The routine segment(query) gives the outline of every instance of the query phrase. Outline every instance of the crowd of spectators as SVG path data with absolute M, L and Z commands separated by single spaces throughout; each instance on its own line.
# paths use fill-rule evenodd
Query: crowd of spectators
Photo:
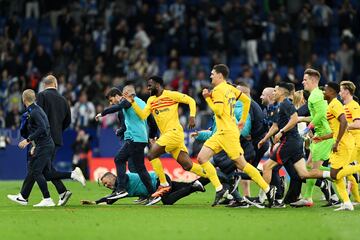
M 262 0 L 147 0 L 65 0 L 61 1 L 27 0 L 12 1 L 1 0 L 0 8 L 0 128 L 16 128 L 19 124 L 19 114 L 23 108 L 21 101 L 21 92 L 26 88 L 41 90 L 41 78 L 50 72 L 58 77 L 60 93 L 67 98 L 72 107 L 73 127 L 87 127 L 96 126 L 94 119 L 95 113 L 101 111 L 106 105 L 105 92 L 113 86 L 121 86 L 126 80 L 132 80 L 137 86 L 137 93 L 142 98 L 147 99 L 146 78 L 153 75 L 162 75 L 167 87 L 190 95 L 196 99 L 201 117 L 209 110 L 201 95 L 202 88 L 210 85 L 209 75 L 212 65 L 219 63 L 228 63 L 231 73 L 230 78 L 235 83 L 241 81 L 251 85 L 252 95 L 256 100 L 264 87 L 271 86 L 282 80 L 294 83 L 297 88 L 301 88 L 302 71 L 310 66 L 321 71 L 323 76 L 322 81 L 339 81 L 346 78 L 360 85 L 360 5 L 357 1 L 323 0 L 274 1 Z M 101 127 L 112 127 L 116 122 L 116 117 L 108 117 L 101 123 Z M 198 126 L 206 125 L 199 116 Z M 186 118 L 182 118 L 182 122 L 186 123 Z M 181 114 L 187 109 L 180 109 Z

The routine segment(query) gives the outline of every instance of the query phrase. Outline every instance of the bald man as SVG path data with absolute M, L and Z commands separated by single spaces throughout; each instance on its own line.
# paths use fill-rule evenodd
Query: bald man
M 26 110 L 23 116 L 20 130 L 21 136 L 25 139 L 20 142 L 18 146 L 22 149 L 26 148 L 29 144 L 31 150 L 28 156 L 28 173 L 23 183 L 22 188 L 20 193 L 16 195 L 8 195 L 9 199 L 21 205 L 27 205 L 29 196 L 36 181 L 43 195 L 43 200 L 38 204 L 34 205 L 34 207 L 48 207 L 55 206 L 55 204 L 51 198 L 48 190 L 46 181 L 60 179 L 71 178 L 80 182 L 84 180 L 80 169 L 76 169 L 69 173 L 52 172 L 50 166 L 52 157 L 55 149 L 55 145 L 51 137 L 49 121 L 43 109 L 35 103 L 36 98 L 34 90 L 28 89 L 23 92 L 22 98 L 25 106 L 26 106 Z
M 47 75 L 43 80 L 43 85 L 45 90 L 37 94 L 37 103 L 44 111 L 48 118 L 50 126 L 50 133 L 55 145 L 55 149 L 51 159 L 51 172 L 57 172 L 53 166 L 53 162 L 56 157 L 56 153 L 63 144 L 63 131 L 68 128 L 71 122 L 71 116 L 70 107 L 66 99 L 58 93 L 57 88 L 57 79 L 52 75 Z M 59 200 L 58 205 L 61 206 L 65 205 L 71 196 L 72 194 L 65 186 L 61 180 L 57 179 L 52 181 L 59 195 Z M 70 177 L 69 173 L 67 177 Z M 85 185 L 85 180 L 83 182 Z
M 38 204 L 34 205 L 34 207 L 41 207 L 56 206 L 50 196 L 46 180 L 43 173 L 51 158 L 55 146 L 50 134 L 50 126 L 45 113 L 39 106 L 35 104 L 35 91 L 28 89 L 24 91 L 22 96 L 23 102 L 26 107 L 26 123 L 21 130 L 21 134 L 25 139 L 18 144 L 19 148 L 23 149 L 31 143 L 36 149 L 30 161 L 28 161 L 28 172 L 22 186 L 21 193 L 14 195 L 8 195 L 9 199 L 22 205 L 27 205 L 30 193 L 35 181 L 38 185 L 43 195 L 43 200 Z

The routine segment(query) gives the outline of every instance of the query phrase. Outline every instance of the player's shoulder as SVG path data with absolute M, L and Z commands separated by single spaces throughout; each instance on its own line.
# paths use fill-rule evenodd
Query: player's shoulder
M 156 98 L 156 96 L 150 96 L 147 101 L 148 104 L 151 104 Z
M 324 100 L 324 96 L 321 90 L 320 89 L 316 89 L 312 91 L 309 97 L 308 101 L 311 102 L 315 101 L 316 102 L 320 100 Z
M 354 100 L 350 101 L 348 105 L 353 109 L 356 110 L 358 110 L 360 106 L 359 107 L 359 103 Z
M 343 105 L 339 100 L 335 98 L 336 99 L 334 99 L 328 104 L 328 108 L 330 111 L 334 111 L 339 112 L 343 111 Z
M 336 98 L 335 98 L 329 103 L 329 107 L 343 107 L 343 104 Z

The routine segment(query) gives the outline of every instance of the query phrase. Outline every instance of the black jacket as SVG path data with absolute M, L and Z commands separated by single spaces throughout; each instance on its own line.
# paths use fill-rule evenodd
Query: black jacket
M 23 115 L 26 119 L 22 125 L 20 132 L 21 132 L 22 137 L 26 138 L 30 141 L 34 141 L 37 146 L 52 144 L 52 140 L 50 134 L 50 127 L 48 119 L 43 109 L 34 103 L 28 107 Z
M 45 90 L 41 92 L 37 95 L 37 104 L 43 109 L 47 116 L 50 124 L 51 136 L 55 144 L 55 145 L 59 146 L 63 145 L 63 139 L 62 132 L 67 128 L 68 128 L 71 122 L 71 116 L 70 107 L 67 102 L 65 98 L 58 93 L 56 89 L 51 88 Z

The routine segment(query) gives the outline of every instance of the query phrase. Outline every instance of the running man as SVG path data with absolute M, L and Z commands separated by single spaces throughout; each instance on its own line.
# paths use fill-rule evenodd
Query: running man
M 133 96 L 124 91 L 123 94 L 131 104 L 136 113 L 141 119 L 146 119 L 151 113 L 154 117 L 157 125 L 160 131 L 160 137 L 152 145 L 148 155 L 155 172 L 159 178 L 160 184 L 156 192 L 152 194 L 153 200 L 149 203 L 155 203 L 159 201 L 163 195 L 170 191 L 171 187 L 165 178 L 165 174 L 159 157 L 165 153 L 171 153 L 173 157 L 181 165 L 184 170 L 193 172 L 199 176 L 214 179 L 219 182 L 214 166 L 209 162 L 200 165 L 191 161 L 189 154 L 184 142 L 184 131 L 179 121 L 178 110 L 179 103 L 183 103 L 189 105 L 190 110 L 189 127 L 191 130 L 195 125 L 196 103 L 194 99 L 187 95 L 174 91 L 165 90 L 163 79 L 157 76 L 153 76 L 148 79 L 148 89 L 151 95 L 147 102 L 146 106 L 142 109 L 140 107 L 134 100 Z
M 327 135 L 331 133 L 331 129 L 327 120 L 326 116 L 328 105 L 324 98 L 323 92 L 319 88 L 319 83 L 321 75 L 318 71 L 309 68 L 305 70 L 303 80 L 304 90 L 310 91 L 310 95 L 308 101 L 308 106 L 310 113 L 310 117 L 305 117 L 300 121 L 305 121 L 310 122 L 301 135 L 304 135 L 310 131 L 310 130 L 315 129 L 314 137 L 320 136 Z M 332 148 L 334 142 L 333 138 L 332 138 L 319 142 L 312 142 L 310 146 L 310 151 L 312 158 L 312 169 L 320 169 L 329 171 L 331 169 L 322 166 L 323 162 L 329 159 Z M 292 204 L 292 205 L 297 206 L 313 206 L 313 201 L 312 197 L 316 179 L 308 179 L 306 182 L 306 190 L 304 196 L 304 198 Z
M 291 87 L 288 83 L 283 82 L 276 85 L 274 93 L 275 100 L 279 105 L 278 110 L 272 126 L 266 135 L 259 143 L 259 147 L 273 136 L 274 136 L 274 143 L 281 142 L 274 150 L 269 160 L 263 165 L 263 177 L 268 184 L 271 181 L 272 169 L 278 165 L 282 165 L 291 162 L 300 178 L 304 179 L 313 178 L 322 178 L 323 176 L 322 172 L 318 170 L 307 171 L 303 151 L 303 142 L 298 132 L 297 128 L 298 118 L 296 110 L 294 106 L 288 97 L 290 95 Z
M 342 81 L 340 84 L 340 96 L 344 103 L 345 114 L 348 124 L 348 128 L 350 132 L 355 139 L 355 148 L 352 154 L 351 162 L 355 162 L 359 163 L 360 159 L 360 107 L 358 103 L 354 99 L 354 95 L 356 88 L 354 83 L 350 81 Z M 354 176 L 350 175 L 346 178 L 351 182 L 351 192 L 354 198 L 355 202 L 359 203 L 360 199 L 358 187 L 358 184 Z
M 211 110 L 214 111 L 217 130 L 204 144 L 197 158 L 198 162 L 204 166 L 208 164 L 210 165 L 209 159 L 214 155 L 224 150 L 229 157 L 235 162 L 236 167 L 249 175 L 255 183 L 259 185 L 261 189 L 265 191 L 269 201 L 269 205 L 271 206 L 274 199 L 276 190 L 274 186 L 269 186 L 264 180 L 257 169 L 247 162 L 243 156 L 244 152 L 240 144 L 240 133 L 239 128 L 242 129 L 244 127 L 247 116 L 249 112 L 251 100 L 239 90 L 232 86 L 227 84 L 226 80 L 229 74 L 229 70 L 227 66 L 223 64 L 218 64 L 213 67 L 211 74 L 212 84 L 214 88 L 211 92 L 207 89 L 203 89 L 202 93 Z M 223 196 L 227 194 L 227 189 L 224 188 L 217 177 L 214 171 L 211 177 L 209 175 L 209 179 L 216 188 L 216 194 L 213 206 L 217 205 Z M 234 113 L 235 104 L 238 99 L 243 103 L 243 110 L 241 118 L 237 126 Z
M 150 124 L 153 121 L 146 121 L 139 118 L 127 100 L 123 98 L 120 90 L 116 88 L 112 88 L 107 94 L 106 96 L 112 106 L 106 109 L 101 113 L 97 114 L 95 118 L 97 121 L 102 117 L 110 113 L 121 112 L 123 113 L 126 130 L 124 133 L 124 143 L 116 155 L 114 160 L 117 171 L 117 188 L 112 195 L 109 196 L 109 199 L 117 199 L 125 197 L 129 194 L 126 189 L 126 164 L 130 158 L 135 169 L 147 190 L 150 195 L 155 192 L 151 183 L 150 176 L 144 164 L 144 149 L 148 143 L 148 132 L 152 133 L 149 138 L 154 138 L 157 130 L 155 123 Z M 135 90 L 132 84 L 128 84 L 124 87 L 124 91 L 128 91 L 130 95 L 134 95 L 134 99 L 137 103 L 137 104 L 143 108 L 146 104 L 140 98 L 136 97 Z M 147 127 L 148 123 L 151 131 L 149 131 Z
M 354 209 L 346 190 L 345 179 L 341 178 L 337 179 L 337 175 L 339 171 L 345 167 L 350 164 L 351 160 L 352 153 L 354 149 L 355 145 L 354 137 L 351 135 L 347 129 L 348 125 L 346 120 L 344 108 L 340 101 L 336 98 L 340 89 L 339 85 L 337 83 L 329 82 L 326 86 L 325 84 L 324 96 L 328 103 L 328 107 L 327 118 L 331 127 L 332 133 L 324 136 L 319 136 L 313 139 L 314 142 L 320 142 L 327 139 L 332 138 L 335 140 L 330 157 L 329 161 L 331 165 L 330 173 L 332 178 L 335 179 L 335 185 L 341 200 L 343 202 L 340 208 L 334 210 L 336 211 L 343 210 L 352 210 Z

